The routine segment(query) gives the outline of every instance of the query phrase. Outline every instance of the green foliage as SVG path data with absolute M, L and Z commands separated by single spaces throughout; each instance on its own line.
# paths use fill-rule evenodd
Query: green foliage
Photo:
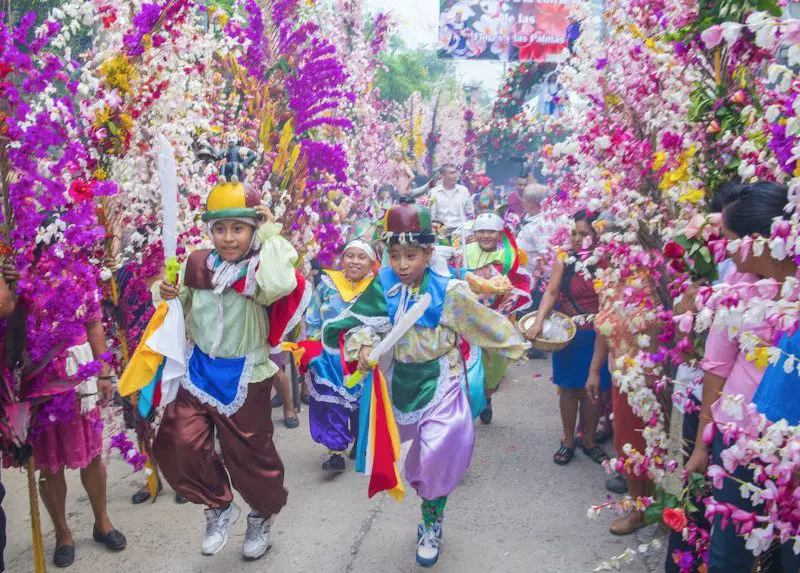
M 381 60 L 382 66 L 376 74 L 376 87 L 380 90 L 381 98 L 404 103 L 414 92 L 419 92 L 425 100 L 439 93 L 454 97 L 462 90 L 456 79 L 454 62 L 437 57 L 435 50 L 429 47 L 419 47 L 410 51 L 399 36 L 393 34 L 389 39 L 389 49 Z

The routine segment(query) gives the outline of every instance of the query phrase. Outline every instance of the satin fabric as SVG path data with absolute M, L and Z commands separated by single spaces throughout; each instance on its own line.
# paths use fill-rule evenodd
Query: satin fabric
M 430 500 L 450 494 L 460 482 L 471 463 L 474 446 L 474 430 L 468 395 L 462 390 L 460 378 L 451 379 L 444 383 L 451 385 L 444 397 L 438 404 L 426 411 L 418 423 L 411 425 L 398 425 L 401 442 L 412 441 L 404 465 L 404 473 L 406 482 L 415 489 L 420 497 Z
M 358 430 L 358 411 L 349 409 L 340 404 L 323 401 L 311 396 L 309 400 L 309 424 L 311 436 L 314 442 L 324 445 L 330 450 L 340 452 L 345 450 L 354 440 Z M 330 396 L 335 393 L 329 388 L 322 385 L 315 387 L 316 392 L 323 396 Z
M 284 468 L 273 442 L 270 396 L 272 381 L 249 384 L 247 397 L 241 408 L 230 417 L 223 416 L 211 406 L 203 404 L 182 386 L 174 401 L 167 406 L 154 445 L 154 453 L 160 469 L 173 489 L 191 502 L 214 508 L 227 507 L 233 499 L 231 484 L 251 507 L 263 515 L 277 514 L 286 503 L 287 493 L 283 486 Z M 215 431 L 219 439 L 221 455 L 215 449 Z

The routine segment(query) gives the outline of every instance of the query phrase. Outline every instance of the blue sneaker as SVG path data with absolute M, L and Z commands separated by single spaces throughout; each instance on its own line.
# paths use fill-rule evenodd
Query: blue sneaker
M 433 524 L 430 528 L 420 527 L 422 529 L 417 548 L 416 561 L 417 565 L 428 568 L 433 567 L 437 562 L 439 557 L 442 531 L 441 524 L 437 522 Z
M 424 524 L 419 524 L 418 527 L 417 538 L 417 542 L 419 542 L 421 538 L 425 531 L 425 527 Z M 438 521 L 439 532 L 439 536 L 440 540 L 443 539 L 443 521 Z

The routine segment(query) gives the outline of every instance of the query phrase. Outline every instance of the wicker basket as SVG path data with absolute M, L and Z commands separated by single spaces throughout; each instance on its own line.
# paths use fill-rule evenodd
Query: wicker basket
M 565 314 L 555 311 L 550 316 L 557 316 L 563 320 L 568 324 L 568 339 L 564 341 L 555 342 L 539 337 L 532 342 L 533 347 L 540 351 L 551 352 L 556 352 L 564 349 L 572 340 L 576 334 L 577 328 L 573 320 Z M 537 312 L 532 312 L 522 317 L 518 323 L 518 328 L 523 334 L 535 323 Z

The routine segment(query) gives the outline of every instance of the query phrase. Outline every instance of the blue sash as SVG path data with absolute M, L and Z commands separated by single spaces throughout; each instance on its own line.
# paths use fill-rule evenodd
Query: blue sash
M 202 402 L 213 406 L 223 415 L 230 416 L 236 412 L 243 404 L 246 398 L 248 386 L 252 372 L 252 364 L 248 364 L 248 357 L 230 358 L 211 358 L 195 345 L 189 361 L 187 375 L 184 381 L 184 387 Z

